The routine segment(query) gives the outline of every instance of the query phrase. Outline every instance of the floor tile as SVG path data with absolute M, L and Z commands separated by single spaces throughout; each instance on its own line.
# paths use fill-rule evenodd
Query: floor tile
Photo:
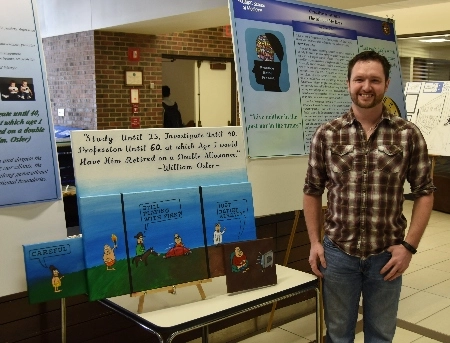
M 450 327 L 449 323 L 450 313 L 450 303 L 449 306 L 441 311 L 434 314 L 418 322 L 417 324 L 426 328 L 448 335 L 450 335 Z
M 418 253 L 421 253 L 425 251 L 430 251 L 430 250 L 434 251 L 435 249 L 443 246 L 449 244 L 450 240 L 450 233 L 449 231 L 445 231 L 443 232 L 437 233 L 433 235 L 425 236 L 422 238 L 420 244 L 418 248 Z
M 430 265 L 430 269 L 441 271 L 448 272 L 450 273 L 450 260 L 447 260 L 442 262 L 434 264 L 431 267 Z M 450 250 L 450 245 L 449 248 Z
M 422 336 L 413 332 L 408 331 L 397 327 L 396 332 L 394 338 L 392 342 L 395 343 L 409 343 L 414 341 L 422 337 Z M 359 333 L 355 336 L 355 343 L 364 343 L 364 336 L 363 332 Z
M 426 290 L 423 291 L 425 292 L 437 295 L 448 298 L 450 299 L 450 280 L 448 280 L 443 282 L 426 289 Z M 450 319 L 449 322 L 450 324 Z
M 448 219 L 449 214 L 437 211 L 432 211 L 428 224 L 428 226 L 439 226 L 443 224 L 443 222 L 447 221 Z
M 436 251 L 440 251 L 446 253 L 444 252 L 449 252 L 450 250 L 450 244 L 445 244 L 447 245 L 443 245 L 435 248 Z
M 425 268 L 403 276 L 403 280 L 402 284 L 405 286 L 420 290 L 423 290 L 430 287 L 442 282 L 450 279 L 450 273 L 446 272 L 437 272 L 435 269 Z
M 425 266 L 413 263 L 414 261 L 414 259 L 413 259 L 408 268 L 404 273 L 404 275 L 406 275 L 421 269 L 423 269 L 427 267 Z
M 402 300 L 400 300 L 398 314 L 398 318 L 407 321 L 411 323 L 416 323 L 436 313 L 441 310 L 450 306 L 450 299 L 439 296 L 422 291 L 412 295 Z M 448 318 L 447 321 L 448 324 Z
M 412 288 L 406 286 L 402 286 L 401 290 L 400 299 L 401 300 L 406 298 L 420 291 L 420 290 Z
M 311 340 L 315 340 L 316 334 L 315 330 L 316 326 L 316 318 L 315 313 L 309 315 L 302 318 L 297 319 L 288 323 L 281 325 L 280 328 L 286 331 L 305 338 Z
M 422 337 L 412 342 L 415 343 L 437 343 L 441 342 L 436 340 L 423 336 Z
M 450 260 L 450 252 L 446 252 L 438 251 L 434 249 L 430 249 L 432 250 L 420 251 L 415 255 L 413 256 L 412 261 L 414 264 L 424 266 L 430 266 L 437 263 L 447 260 Z M 434 236 L 431 237 L 433 237 L 440 236 L 438 235 Z M 442 246 L 442 242 L 441 240 L 441 244 Z
M 308 341 L 312 341 L 316 340 L 316 324 L 315 313 L 309 315 L 282 325 L 281 324 L 280 328 L 286 331 L 302 337 L 307 339 Z M 323 332 L 325 336 L 326 329 L 324 326 Z M 359 319 L 363 317 L 359 316 Z M 282 342 L 277 342 L 280 343 Z
M 241 343 L 273 343 L 275 342 L 280 343 L 309 343 L 310 341 L 304 338 L 291 333 L 286 331 L 279 328 L 275 328 L 268 332 L 264 332 L 246 339 L 239 341 Z

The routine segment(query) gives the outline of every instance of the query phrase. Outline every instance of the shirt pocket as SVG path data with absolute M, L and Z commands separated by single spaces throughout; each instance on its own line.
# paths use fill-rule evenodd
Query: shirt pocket
M 336 173 L 344 173 L 349 171 L 353 169 L 354 153 L 354 145 L 337 145 L 330 148 L 330 162 L 331 170 Z
M 403 158 L 403 150 L 401 146 L 397 145 L 379 145 L 377 151 L 377 158 L 376 162 L 378 170 L 388 173 L 398 173 L 401 167 Z

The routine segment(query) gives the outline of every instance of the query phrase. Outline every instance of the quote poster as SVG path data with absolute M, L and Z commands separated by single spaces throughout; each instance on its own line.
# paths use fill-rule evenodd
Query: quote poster
M 49 105 L 46 81 L 46 73 L 40 37 L 33 8 L 33 2 L 29 0 L 18 0 L 13 2 L 3 2 L 0 14 L 0 206 L 7 206 L 46 201 L 56 200 L 61 198 L 59 174 L 51 113 Z
M 325 7 L 317 7 L 307 3 L 270 0 L 253 1 L 241 0 L 229 0 L 229 4 L 242 115 L 247 154 L 250 158 L 304 155 L 309 153 L 310 140 L 317 127 L 322 123 L 340 116 L 350 109 L 351 101 L 347 89 L 347 63 L 357 53 L 367 50 L 374 50 L 385 56 L 392 65 L 390 86 L 384 101 L 391 111 L 406 118 L 406 114 L 399 59 L 393 21 Z

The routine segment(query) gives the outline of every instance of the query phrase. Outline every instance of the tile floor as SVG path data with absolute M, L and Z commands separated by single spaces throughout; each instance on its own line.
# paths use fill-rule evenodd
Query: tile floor
M 426 231 L 419 246 L 418 252 L 413 258 L 410 266 L 403 277 L 403 283 L 399 308 L 397 330 L 393 343 L 411 343 L 450 342 L 450 214 L 433 211 Z M 269 331 L 241 340 L 242 343 L 301 343 L 315 341 L 315 316 L 314 314 L 277 327 Z M 412 209 L 412 201 L 405 201 L 405 215 L 409 220 Z M 360 343 L 364 342 L 364 337 L 362 331 L 356 335 L 355 342 Z

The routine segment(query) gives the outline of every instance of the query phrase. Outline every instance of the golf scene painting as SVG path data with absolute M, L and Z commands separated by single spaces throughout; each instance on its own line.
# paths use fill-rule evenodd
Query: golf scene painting
M 199 187 L 181 189 L 124 194 L 122 195 L 124 219 L 128 254 L 128 262 L 131 284 L 131 293 L 141 291 L 210 278 L 207 260 L 207 251 L 205 247 L 205 241 L 200 198 Z

